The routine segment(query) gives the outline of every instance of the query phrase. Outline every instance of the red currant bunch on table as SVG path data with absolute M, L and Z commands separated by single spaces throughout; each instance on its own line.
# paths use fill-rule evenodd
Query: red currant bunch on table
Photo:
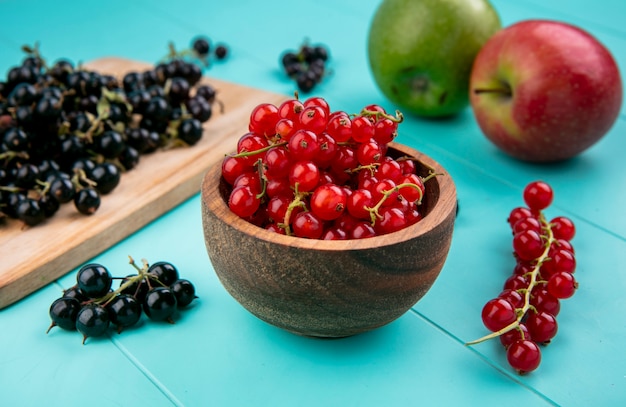
M 350 115 L 342 111 L 332 111 L 324 98 L 312 97 L 302 102 L 298 98 L 288 100 L 277 106 L 267 103 L 260 104 L 251 113 L 248 132 L 238 140 L 236 153 L 225 157 L 222 163 L 222 177 L 232 188 L 228 197 L 228 204 L 232 212 L 254 224 L 274 232 L 304 238 L 334 240 L 367 238 L 400 230 L 419 221 L 423 216 L 420 206 L 425 195 L 427 180 L 437 175 L 432 170 L 421 176 L 417 174 L 415 161 L 409 157 L 393 157 L 388 154 L 388 145 L 396 137 L 398 125 L 402 120 L 401 112 L 390 115 L 379 105 L 367 105 L 357 114 Z
M 50 305 L 49 314 L 52 321 L 47 331 L 57 326 L 65 330 L 78 330 L 83 336 L 83 345 L 88 337 L 97 337 L 105 335 L 111 326 L 115 326 L 118 333 L 137 324 L 144 313 L 150 320 L 172 322 L 176 312 L 187 307 L 196 298 L 194 285 L 187 279 L 180 278 L 178 270 L 172 263 L 163 261 L 149 264 L 144 260 L 141 268 L 130 257 L 130 263 L 137 272 L 123 277 L 114 277 L 104 265 L 96 263 L 86 264 L 79 269 L 76 277 L 77 283 L 66 291 Z M 120 280 L 119 288 L 112 289 L 112 284 L 115 279 Z
M 492 333 L 467 344 L 475 344 L 489 339 L 498 338 L 506 350 L 507 361 L 520 375 L 533 371 L 541 364 L 541 347 L 549 344 L 557 334 L 558 326 L 556 318 L 560 311 L 561 301 L 573 296 L 578 286 L 574 273 L 576 268 L 575 252 L 571 241 L 574 237 L 576 230 L 572 220 L 564 216 L 558 216 L 548 220 L 543 212 L 552 203 L 554 194 L 550 184 L 540 181 L 535 181 L 528 184 L 523 191 L 523 199 L 526 205 L 514 208 L 507 219 L 513 235 L 512 243 L 515 265 L 512 273 L 506 281 L 500 294 L 486 303 L 481 314 L 483 323 Z

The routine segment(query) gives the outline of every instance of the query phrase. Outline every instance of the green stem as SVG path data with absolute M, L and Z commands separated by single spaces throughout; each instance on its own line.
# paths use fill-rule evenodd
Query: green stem
M 551 226 L 546 220 L 543 214 L 541 212 L 539 219 L 543 227 L 547 232 L 547 242 L 544 251 L 537 260 L 533 270 L 528 273 L 530 280 L 527 288 L 523 289 L 524 295 L 524 303 L 522 307 L 516 310 L 517 316 L 516 320 L 499 330 L 475 340 L 466 343 L 468 346 L 480 343 L 490 339 L 493 339 L 514 329 L 518 329 L 523 318 L 527 311 L 533 307 L 530 303 L 532 290 L 542 280 L 538 280 L 539 273 L 541 266 L 548 258 L 549 251 L 552 243 L 555 241 Z
M 274 143 L 276 144 L 270 144 L 267 146 L 257 150 L 250 151 L 246 151 L 239 153 L 230 155 L 231 157 L 236 158 L 246 157 L 255 155 L 260 153 L 265 152 L 274 147 L 278 147 L 287 145 L 288 142 L 284 141 L 286 142 Z

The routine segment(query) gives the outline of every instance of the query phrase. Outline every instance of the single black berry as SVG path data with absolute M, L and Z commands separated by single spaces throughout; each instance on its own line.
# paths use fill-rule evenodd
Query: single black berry
M 76 322 L 78 313 L 81 307 L 80 302 L 75 298 L 65 296 L 55 300 L 51 305 L 49 311 L 49 315 L 52 321 L 50 326 L 47 331 L 48 333 L 52 327 L 57 326 L 65 330 L 76 330 Z
M 88 337 L 97 337 L 102 336 L 106 333 L 110 323 L 110 318 L 108 312 L 101 304 L 91 303 L 83 306 L 77 314 L 76 323 L 76 329 L 83 334 L 83 345 Z
M 176 297 L 177 301 L 177 306 L 180 308 L 186 307 L 188 305 L 196 298 L 194 285 L 188 280 L 184 279 L 177 279 L 170 287 L 171 291 L 173 292 Z
M 178 271 L 174 265 L 168 262 L 163 261 L 152 264 L 148 269 L 148 273 L 153 277 L 157 279 L 162 285 L 168 286 L 175 282 L 179 277 Z
M 173 322 L 172 319 L 177 307 L 177 299 L 173 292 L 168 287 L 155 287 L 148 291 L 143 303 L 143 309 L 146 315 L 151 319 L 155 321 L 164 321 Z
M 107 307 L 109 314 L 110 321 L 118 327 L 118 334 L 124 328 L 125 328 L 135 325 L 140 319 L 142 310 L 140 304 L 133 296 L 126 294 L 120 294 L 108 303 Z
M 77 210 L 81 213 L 87 215 L 91 215 L 95 213 L 98 209 L 100 205 L 101 201 L 99 192 L 95 188 L 87 187 L 82 189 L 77 192 L 74 198 L 74 203 Z
M 97 298 L 102 296 L 109 292 L 112 282 L 112 276 L 106 267 L 100 264 L 92 263 L 81 267 L 77 274 L 77 285 L 84 294 L 91 298 Z

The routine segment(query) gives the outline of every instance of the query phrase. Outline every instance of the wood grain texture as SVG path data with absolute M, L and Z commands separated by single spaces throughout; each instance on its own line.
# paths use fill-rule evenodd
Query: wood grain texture
M 203 138 L 193 147 L 159 151 L 142 157 L 138 166 L 124 175 L 118 187 L 110 194 L 103 197 L 101 206 L 95 214 L 90 216 L 81 215 L 74 209 L 73 204 L 65 204 L 56 215 L 43 224 L 30 228 L 23 228 L 20 222 L 9 220 L 6 225 L 0 225 L 0 310 L 63 275 L 199 192 L 202 178 L 207 169 L 217 162 L 236 145 L 238 138 L 246 132 L 250 113 L 257 104 L 265 102 L 279 104 L 288 97 L 205 77 L 201 80 L 217 89 L 219 99 L 225 107 L 222 114 L 215 104 L 213 117 L 204 124 Z M 141 71 L 151 68 L 149 64 L 117 58 L 104 58 L 85 64 L 86 68 L 121 77 L 129 71 Z
M 202 216 L 206 247 L 214 269 L 224 287 L 242 306 L 262 320 L 296 334 L 318 337 L 345 337 L 377 328 L 393 321 L 410 309 L 429 289 L 438 276 L 445 262 L 451 244 L 456 208 L 456 189 L 451 177 L 438 163 L 412 149 L 394 143 L 392 150 L 417 158 L 418 175 L 426 176 L 431 167 L 440 175 L 428 181 L 422 209 L 425 216 L 420 222 L 394 233 L 361 240 L 329 241 L 285 236 L 262 229 L 239 218 L 230 211 L 226 203 L 229 187 L 221 176 L 221 169 L 218 165 L 208 171 L 202 183 Z

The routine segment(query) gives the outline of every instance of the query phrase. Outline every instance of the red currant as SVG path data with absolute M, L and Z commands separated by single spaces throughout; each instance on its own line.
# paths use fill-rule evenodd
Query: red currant
M 528 184 L 523 191 L 523 199 L 531 211 L 540 211 L 548 207 L 552 203 L 553 197 L 553 190 L 547 183 L 540 181 L 535 181 Z
M 240 217 L 245 218 L 254 214 L 261 204 L 259 199 L 249 186 L 240 186 L 233 189 L 230 195 L 228 204 L 231 211 Z
M 524 339 L 511 343 L 507 349 L 507 358 L 509 365 L 520 374 L 525 374 L 537 369 L 541 361 L 541 352 L 537 344 L 533 340 Z
M 537 312 L 530 312 L 526 320 L 526 325 L 529 331 L 533 341 L 542 344 L 548 344 L 556 334 L 558 329 L 556 318 L 550 313 L 543 311 L 539 311 Z
M 553 234 L 555 239 L 562 239 L 568 241 L 572 240 L 574 236 L 576 231 L 575 226 L 572 220 L 568 218 L 563 216 L 553 218 L 550 222 Z
M 299 161 L 294 163 L 290 169 L 289 178 L 290 185 L 294 188 L 297 186 L 299 192 L 306 192 L 313 191 L 319 182 L 320 173 L 318 168 L 312 161 Z
M 544 251 L 544 242 L 541 235 L 537 232 L 533 230 L 525 230 L 514 235 L 513 240 L 513 246 L 515 254 L 521 259 L 527 261 L 531 261 L 539 258 Z
M 310 211 L 298 213 L 293 219 L 292 225 L 294 236 L 312 239 L 319 239 L 322 235 L 324 229 L 322 221 Z
M 288 140 L 288 146 L 290 153 L 295 160 L 311 160 L 315 158 L 319 151 L 319 146 L 318 137 L 314 132 L 306 130 L 299 130 Z
M 511 303 L 504 299 L 500 298 L 495 298 L 488 301 L 483 308 L 482 313 L 482 319 L 485 326 L 490 330 L 495 332 L 507 326 L 515 321 L 517 317 L 515 308 Z
M 345 191 L 339 186 L 332 184 L 327 184 L 317 187 L 314 191 L 310 201 L 310 209 L 316 216 L 322 220 L 333 220 L 341 216 L 345 209 L 347 204 L 347 197 Z
M 352 132 L 352 138 L 355 142 L 360 143 L 366 142 L 373 138 L 375 129 L 371 121 L 367 117 L 361 116 L 357 116 L 352 119 L 352 126 L 351 124 Z
M 556 273 L 549 278 L 547 285 L 547 289 L 550 294 L 559 299 L 565 299 L 569 298 L 573 296 L 578 286 L 578 284 L 575 278 L 572 274 L 567 272 L 562 271 L 557 273 Z
M 249 124 L 249 130 L 259 135 L 269 137 L 273 136 L 275 133 L 276 124 L 280 118 L 278 113 L 278 109 L 275 105 L 268 103 L 262 103 L 255 107 L 251 113 Z

